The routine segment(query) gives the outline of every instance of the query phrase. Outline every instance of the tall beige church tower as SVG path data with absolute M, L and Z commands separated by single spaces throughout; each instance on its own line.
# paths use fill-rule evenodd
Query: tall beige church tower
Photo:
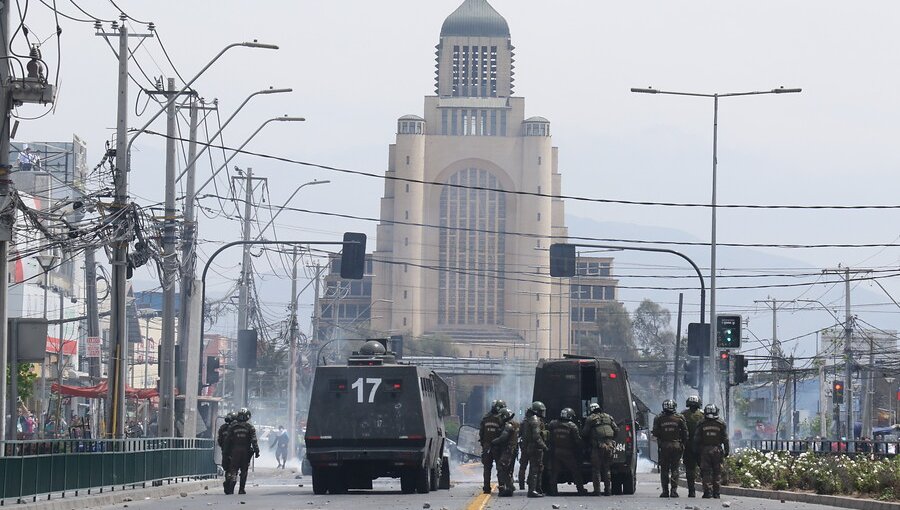
M 435 335 L 451 340 L 461 356 L 536 359 L 569 351 L 569 286 L 549 279 L 547 250 L 553 238 L 566 236 L 563 201 L 535 195 L 560 195 L 557 148 L 552 145 L 550 121 L 542 117 L 525 117 L 525 98 L 514 96 L 514 51 L 507 22 L 486 0 L 467 0 L 444 21 L 437 50 L 436 95 L 425 97 L 424 118 L 409 114 L 398 119 L 396 141 L 391 145 L 375 255 L 372 318 L 373 330 L 416 337 Z

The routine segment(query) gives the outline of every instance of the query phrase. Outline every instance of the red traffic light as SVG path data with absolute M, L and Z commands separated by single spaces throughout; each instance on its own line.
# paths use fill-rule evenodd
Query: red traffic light
M 729 353 L 726 351 L 724 351 L 720 353 L 720 359 L 725 360 L 727 360 L 729 356 Z
M 834 386 L 834 390 L 838 390 L 838 391 L 843 389 L 843 385 L 839 383 L 835 383 Z

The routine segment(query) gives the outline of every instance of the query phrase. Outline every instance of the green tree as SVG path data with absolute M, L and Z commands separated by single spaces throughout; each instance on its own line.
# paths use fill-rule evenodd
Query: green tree
M 26 363 L 22 363 L 18 365 L 17 377 L 18 395 L 22 400 L 26 400 L 32 396 L 33 392 L 33 385 L 38 375 L 31 370 L 31 364 Z M 9 385 L 11 381 L 11 371 L 7 371 L 6 383 Z
M 597 332 L 579 334 L 575 339 L 579 354 L 589 356 L 610 357 L 618 359 L 627 359 L 633 357 L 635 350 L 631 319 L 629 313 L 622 303 L 615 301 L 606 301 L 598 308 L 596 320 Z
M 650 300 L 645 298 L 632 315 L 634 342 L 642 358 L 651 359 L 666 359 L 674 355 L 675 339 L 675 334 L 671 327 L 671 314 L 669 310 Z

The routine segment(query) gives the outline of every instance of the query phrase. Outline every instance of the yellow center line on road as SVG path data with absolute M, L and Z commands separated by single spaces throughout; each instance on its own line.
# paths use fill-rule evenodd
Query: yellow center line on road
M 481 493 L 474 496 L 473 498 L 468 504 L 464 510 L 484 510 L 492 495 Z

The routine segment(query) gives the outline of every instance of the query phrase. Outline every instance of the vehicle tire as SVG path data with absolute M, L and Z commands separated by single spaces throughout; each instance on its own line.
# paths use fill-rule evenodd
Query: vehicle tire
M 636 475 L 630 474 L 623 477 L 622 494 L 628 495 L 632 495 L 635 493 L 636 485 Z
M 429 490 L 434 491 L 438 490 L 438 483 L 440 476 L 440 466 L 430 470 L 430 477 Z
M 326 495 L 328 488 L 328 478 L 324 470 L 320 469 L 312 469 L 312 477 L 313 491 L 315 495 Z
M 450 463 L 448 458 L 444 457 L 442 461 L 441 469 L 441 473 L 440 480 L 438 484 L 438 490 L 450 490 Z
M 416 492 L 420 494 L 426 494 L 430 492 L 431 482 L 431 471 L 428 467 L 418 470 L 416 477 Z
M 347 494 L 348 490 L 346 479 L 341 472 L 337 471 L 330 477 L 329 492 L 333 495 Z
M 410 470 L 402 473 L 400 477 L 401 492 L 404 494 L 411 494 L 415 492 L 415 471 Z
M 614 495 L 623 495 L 623 480 L 624 476 L 618 473 L 611 475 L 611 493 Z

